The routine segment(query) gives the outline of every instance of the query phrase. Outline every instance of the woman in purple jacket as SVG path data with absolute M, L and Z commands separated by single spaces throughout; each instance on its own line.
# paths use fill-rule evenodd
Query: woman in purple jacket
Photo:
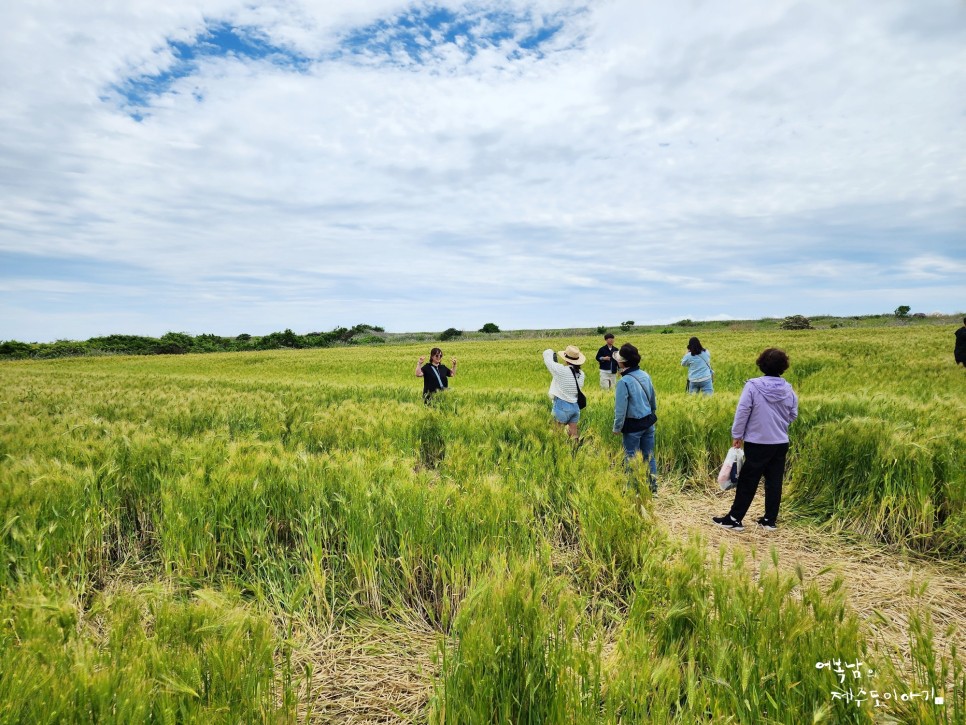
M 790 384 L 780 376 L 790 367 L 786 352 L 776 348 L 768 348 L 761 353 L 756 362 L 764 376 L 747 380 L 739 400 L 732 428 L 733 446 L 740 449 L 744 443 L 745 460 L 738 477 L 734 501 L 728 514 L 712 519 L 717 525 L 736 531 L 743 531 L 742 520 L 756 494 L 761 476 L 765 477 L 765 515 L 756 522 L 767 530 L 775 530 L 781 497 L 786 456 L 789 446 L 788 427 L 798 416 L 798 400 Z

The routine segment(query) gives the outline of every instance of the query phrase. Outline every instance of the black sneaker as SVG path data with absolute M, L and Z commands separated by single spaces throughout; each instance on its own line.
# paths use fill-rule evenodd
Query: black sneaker
M 721 527 L 735 531 L 743 531 L 744 528 L 741 522 L 732 518 L 730 514 L 719 517 L 713 517 L 713 522 Z
M 756 522 L 759 527 L 769 530 L 773 531 L 777 529 L 777 524 L 764 517 L 762 517 Z

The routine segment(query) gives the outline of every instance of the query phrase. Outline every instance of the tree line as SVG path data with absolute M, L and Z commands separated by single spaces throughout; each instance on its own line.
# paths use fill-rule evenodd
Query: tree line
M 329 347 L 335 345 L 377 344 L 385 342 L 385 338 L 377 333 L 383 333 L 385 328 L 367 324 L 359 324 L 350 328 L 338 327 L 329 332 L 312 332 L 300 335 L 290 329 L 261 336 L 242 334 L 233 337 L 205 334 L 194 336 L 181 332 L 169 332 L 159 338 L 145 336 L 116 334 L 80 341 L 60 340 L 50 343 L 30 343 L 14 340 L 0 341 L 0 359 L 51 358 L 78 356 L 114 355 L 171 355 L 193 353 L 226 352 L 264 350 L 288 348 L 297 349 Z

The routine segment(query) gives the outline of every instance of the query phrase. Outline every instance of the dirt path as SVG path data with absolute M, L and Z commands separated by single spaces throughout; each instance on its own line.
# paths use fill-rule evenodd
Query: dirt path
M 714 525 L 710 517 L 726 513 L 733 499 L 733 492 L 718 492 L 716 485 L 702 492 L 667 490 L 655 500 L 654 512 L 673 537 L 686 540 L 693 532 L 699 533 L 715 551 L 722 546 L 740 548 L 754 561 L 769 560 L 773 546 L 778 554 L 780 567 L 791 572 L 799 563 L 807 576 L 828 585 L 839 575 L 843 577 L 850 604 L 864 621 L 867 631 L 891 652 L 900 654 L 897 664 L 905 669 L 911 664 L 908 622 L 909 610 L 919 604 L 930 612 L 935 626 L 936 653 L 946 653 L 953 640 L 962 651 L 966 623 L 966 565 L 910 557 L 849 536 L 847 532 L 820 531 L 811 526 L 797 525 L 793 516 L 780 521 L 778 531 L 766 531 L 753 524 L 763 513 L 763 499 L 760 491 L 745 518 L 744 532 L 733 532 Z M 953 623 L 958 625 L 957 631 L 950 636 L 948 629 Z M 886 615 L 885 622 L 876 612 Z
M 780 529 L 770 533 L 751 524 L 740 534 L 712 525 L 711 517 L 727 511 L 732 499 L 731 492 L 720 494 L 709 486 L 705 492 L 675 491 L 666 486 L 654 503 L 654 514 L 672 537 L 686 542 L 694 532 L 702 536 L 712 551 L 723 547 L 742 550 L 750 561 L 770 563 L 772 547 L 777 552 L 781 569 L 791 572 L 800 564 L 807 577 L 827 586 L 842 575 L 851 607 L 860 615 L 871 638 L 906 672 L 911 666 L 907 614 L 918 605 L 930 611 L 935 627 L 934 641 L 937 653 L 948 653 L 952 639 L 946 632 L 952 623 L 960 626 L 953 636 L 961 649 L 966 621 L 966 565 L 911 558 L 841 533 L 819 531 L 810 525 L 796 525 L 794 519 L 780 521 Z M 440 664 L 434 660 L 440 636 L 421 623 L 367 621 L 339 631 L 307 637 L 293 659 L 296 672 L 310 666 L 314 676 L 300 693 L 299 721 L 364 724 L 411 722 L 424 714 Z M 753 523 L 762 513 L 762 499 L 757 497 L 745 520 Z M 567 550 L 564 559 L 576 555 L 576 550 Z

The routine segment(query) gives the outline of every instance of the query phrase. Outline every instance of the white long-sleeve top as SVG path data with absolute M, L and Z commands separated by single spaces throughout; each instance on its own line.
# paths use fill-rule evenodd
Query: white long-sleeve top
M 578 381 L 581 390 L 583 386 L 585 377 L 583 370 L 577 372 L 577 382 L 570 366 L 553 361 L 554 350 L 548 349 L 543 352 L 543 357 L 545 364 L 552 376 L 551 382 L 548 393 L 551 398 L 559 398 L 566 402 L 577 403 Z

